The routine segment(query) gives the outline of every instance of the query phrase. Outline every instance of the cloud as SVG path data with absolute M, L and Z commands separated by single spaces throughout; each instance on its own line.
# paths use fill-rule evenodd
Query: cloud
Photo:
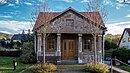
M 24 4 L 32 6 L 30 5 L 33 5 L 29 2 L 24 2 Z
M 119 3 L 127 3 L 129 4 L 130 2 L 130 0 L 115 0 Z M 125 1 L 126 2 L 124 2 L 124 1 Z
M 7 6 L 16 6 L 14 4 L 10 4 Z
M 15 0 L 17 1 L 14 3 L 19 4 L 19 0 Z
M 116 9 L 119 10 L 121 8 L 117 6 Z
M 125 28 L 126 28 L 130 27 L 130 21 L 125 21 L 127 22 L 118 22 L 107 24 L 106 25 L 108 31 L 107 32 L 107 33 L 116 34 L 122 34 L 124 29 Z
M 128 6 L 126 4 L 118 3 L 122 1 L 121 0 L 117 0 L 117 2 L 113 2 L 112 0 L 103 0 L 103 4 L 106 5 L 108 5 L 115 8 L 116 10 L 120 10 L 118 9 Z
M 30 22 L 20 21 L 0 21 L 0 26 L 1 24 L 0 29 L 1 27 L 0 31 L 4 31 L 1 29 L 8 29 L 6 32 L 12 33 L 13 31 L 13 35 L 15 33 L 20 33 L 20 31 L 25 30 L 31 29 L 32 31 L 32 27 Z
M 68 3 L 72 3 L 74 1 L 72 0 L 62 0 Z
M 12 16 L 2 16 L 1 14 L 0 18 L 12 18 Z
M 126 16 L 124 17 L 129 17 L 130 19 L 130 14 L 129 14 Z
M 6 31 L 1 31 L 0 29 L 0 32 L 4 33 L 11 34 L 10 32 Z
M 0 0 L 0 4 L 3 4 L 7 3 L 7 0 Z
M 112 2 L 109 0 L 104 0 L 103 3 L 105 5 L 112 5 Z
M 85 2 L 89 2 L 91 0 L 81 0 L 81 3 Z
M 125 0 L 116 0 L 117 2 L 121 3 Z
M 54 0 L 57 1 L 63 1 L 68 3 L 72 3 L 74 1 L 72 0 Z
M 119 9 L 127 6 L 127 5 L 119 3 L 116 3 L 115 6 L 118 11 Z

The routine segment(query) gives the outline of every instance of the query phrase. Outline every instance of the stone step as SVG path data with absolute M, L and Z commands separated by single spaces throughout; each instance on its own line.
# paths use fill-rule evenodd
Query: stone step
M 62 59 L 61 64 L 77 64 L 78 62 L 78 60 L 63 60 Z

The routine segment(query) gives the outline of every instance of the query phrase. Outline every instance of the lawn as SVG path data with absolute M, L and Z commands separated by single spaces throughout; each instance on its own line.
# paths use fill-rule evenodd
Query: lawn
M 126 71 L 130 72 L 130 66 L 120 65 L 119 66 L 115 66 Z
M 25 64 L 21 63 L 18 57 L 4 57 L 0 56 L 0 73 L 18 73 L 23 70 L 31 66 L 33 65 L 31 64 Z M 17 65 L 16 70 L 13 70 L 13 61 L 14 59 L 17 63 Z

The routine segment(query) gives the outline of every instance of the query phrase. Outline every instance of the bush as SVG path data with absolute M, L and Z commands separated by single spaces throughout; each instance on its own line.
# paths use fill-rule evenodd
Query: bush
M 21 56 L 20 57 L 20 61 L 23 63 L 27 63 L 25 64 L 30 63 L 35 63 L 36 62 L 33 50 L 25 50 L 27 51 L 23 51 Z
M 116 49 L 118 47 L 117 43 L 114 42 L 107 39 L 105 41 L 105 50 L 114 49 Z
M 85 71 L 88 71 L 94 73 L 108 73 L 109 71 L 109 67 L 107 65 L 98 63 L 99 64 L 94 65 L 96 64 L 86 64 L 85 67 Z
M 44 73 L 53 72 L 57 70 L 57 69 L 56 65 L 52 64 L 37 64 L 35 67 L 35 69 L 36 73 Z
M 0 52 L 0 56 L 4 56 L 15 57 L 19 57 L 21 54 L 21 50 L 15 49 L 1 49 Z
M 31 42 L 27 42 L 23 44 L 22 47 L 22 55 L 20 57 L 21 62 L 24 63 L 35 63 L 36 61 L 33 48 L 33 43 Z
M 34 48 L 34 44 L 31 42 L 25 42 L 27 43 L 23 43 L 22 48 L 22 50 L 32 50 Z
M 130 50 L 124 47 L 122 48 L 118 48 L 112 52 L 112 57 L 114 58 L 116 55 L 116 58 L 126 63 L 127 63 L 130 58 Z

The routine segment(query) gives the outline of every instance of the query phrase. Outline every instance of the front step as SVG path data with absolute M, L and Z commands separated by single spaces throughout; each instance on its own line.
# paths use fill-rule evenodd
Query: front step
M 78 60 L 61 60 L 61 63 L 59 64 L 77 64 L 78 62 Z

